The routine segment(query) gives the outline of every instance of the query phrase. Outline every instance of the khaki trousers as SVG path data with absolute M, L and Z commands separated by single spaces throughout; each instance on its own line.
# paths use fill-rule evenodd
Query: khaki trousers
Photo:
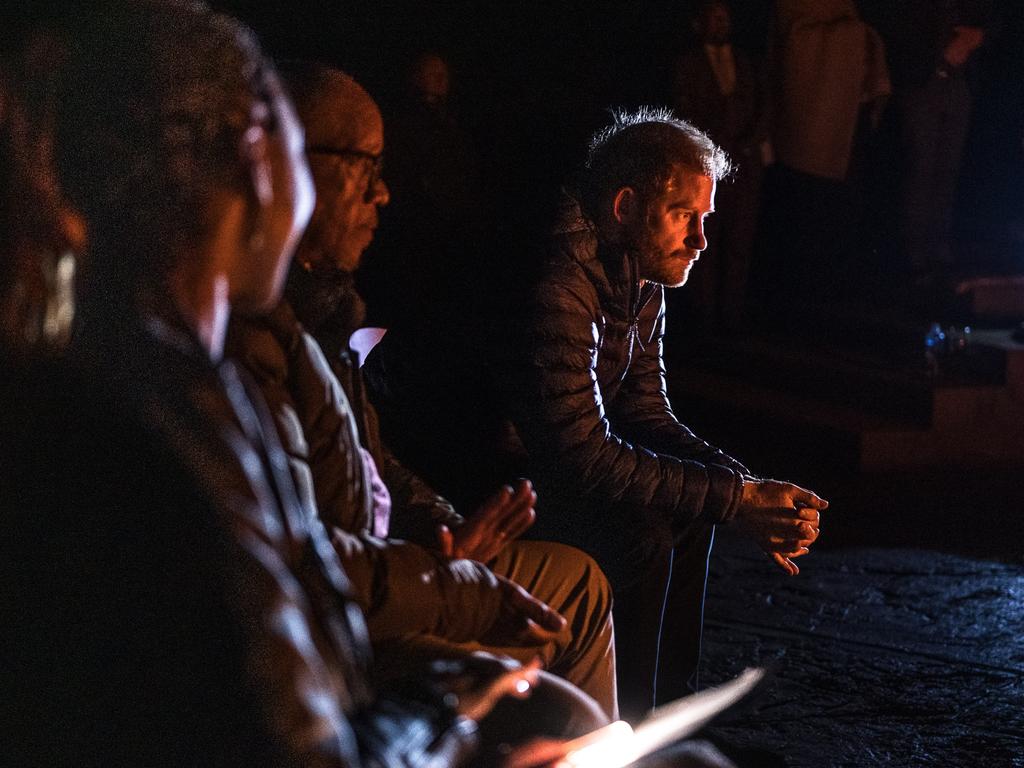
M 515 582 L 562 614 L 567 619 L 567 626 L 554 641 L 539 647 L 487 646 L 477 643 L 453 643 L 437 637 L 421 635 L 375 645 L 377 667 L 386 667 L 388 676 L 430 657 L 457 657 L 477 650 L 510 657 L 524 663 L 540 656 L 546 670 L 576 686 L 596 702 L 608 718 L 618 718 L 611 588 L 596 562 L 584 553 L 570 546 L 550 542 L 532 541 L 513 541 L 488 565 L 494 572 Z

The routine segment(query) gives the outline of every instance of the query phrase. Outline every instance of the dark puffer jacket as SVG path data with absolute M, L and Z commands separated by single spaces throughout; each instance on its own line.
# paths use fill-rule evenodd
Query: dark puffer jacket
M 415 543 L 374 537 L 369 531 L 371 501 L 359 449 L 359 424 L 347 397 L 316 342 L 304 330 L 286 301 L 268 317 L 254 318 L 233 317 L 226 349 L 255 379 L 268 405 L 288 458 L 289 467 L 304 508 L 326 524 L 375 641 L 418 634 L 431 634 L 459 643 L 479 638 L 494 625 L 500 612 L 502 593 L 493 574 L 480 564 L 462 560 L 447 561 Z M 401 492 L 397 497 L 402 504 L 409 494 Z M 428 508 L 419 511 L 430 520 Z
M 561 538 L 581 538 L 605 560 L 623 553 L 623 544 L 632 543 L 647 548 L 649 535 L 661 538 L 668 532 L 677 537 L 693 521 L 724 522 L 732 517 L 739 502 L 743 465 L 698 438 L 676 418 L 667 396 L 662 347 L 665 305 L 663 287 L 639 281 L 635 257 L 602 245 L 590 223 L 576 216 L 557 234 L 523 322 L 514 335 L 513 367 L 503 380 L 511 383 L 506 401 L 519 436 L 527 450 L 536 481 L 549 500 L 558 499 L 558 508 L 577 512 L 563 521 L 549 521 Z
M 601 245 L 592 225 L 573 208 L 568 210 L 521 311 L 510 313 L 504 337 L 512 351 L 493 349 L 476 354 L 473 364 L 453 371 L 450 364 L 458 355 L 431 355 L 446 359 L 443 368 L 423 355 L 424 340 L 389 334 L 371 355 L 366 368 L 389 443 L 403 450 L 402 459 L 419 469 L 447 495 L 457 480 L 433 474 L 428 444 L 411 442 L 409 435 L 428 433 L 442 454 L 456 452 L 460 443 L 474 447 L 463 455 L 465 472 L 484 475 L 490 466 L 515 468 L 529 475 L 538 490 L 538 520 L 532 534 L 577 546 L 596 558 L 614 585 L 625 583 L 638 564 L 670 541 L 678 541 L 684 529 L 693 522 L 712 524 L 729 520 L 738 506 L 744 466 L 698 438 L 676 418 L 667 398 L 662 348 L 664 298 L 662 286 L 640 283 L 634 257 Z M 494 411 L 509 419 L 504 429 L 494 427 Z M 502 458 L 482 459 L 467 454 L 479 454 Z
M 436 545 L 436 527 L 440 522 L 454 527 L 462 522 L 451 503 L 401 463 L 382 441 L 377 413 L 366 394 L 356 354 L 349 346 L 350 335 L 362 326 L 366 307 L 355 289 L 352 274 L 338 271 L 314 275 L 296 263 L 289 273 L 285 301 L 295 315 L 283 323 L 276 323 L 279 340 L 291 333 L 287 326 L 297 319 L 312 338 L 303 343 L 319 345 L 318 355 L 325 359 L 348 401 L 349 425 L 360 445 L 369 452 L 391 497 L 391 517 L 387 535 L 429 546 Z M 322 462 L 311 463 L 318 491 L 334 482 L 331 478 L 334 471 L 329 454 L 321 453 Z M 332 499 L 326 504 L 321 500 L 321 515 L 331 515 Z M 331 523 L 349 531 L 360 530 L 332 519 Z M 310 405 L 317 411 L 319 407 L 315 398 L 299 405 Z M 322 425 L 314 425 L 316 432 L 323 432 Z

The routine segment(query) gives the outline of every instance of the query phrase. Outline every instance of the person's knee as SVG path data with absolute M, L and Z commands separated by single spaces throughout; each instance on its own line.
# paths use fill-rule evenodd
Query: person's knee
M 581 570 L 582 578 L 586 585 L 587 593 L 598 607 L 601 614 L 607 614 L 611 612 L 613 603 L 613 591 L 609 581 L 597 561 L 585 553 L 579 550 L 573 550 L 578 558 L 578 566 Z
M 481 759 L 488 764 L 487 756 L 495 747 L 504 752 L 504 746 L 513 747 L 535 738 L 569 739 L 581 736 L 608 724 L 609 719 L 594 699 L 574 685 L 547 672 L 542 672 L 528 699 L 519 699 L 508 697 L 500 701 L 486 718 L 480 722 L 481 744 Z
M 578 598 L 585 597 L 587 604 L 593 606 L 592 612 L 603 613 L 610 613 L 612 605 L 612 588 L 602 569 L 595 559 L 581 550 L 569 545 L 552 542 L 529 542 L 536 546 L 546 561 L 559 570 L 559 579 L 564 584 L 572 584 L 573 597 Z

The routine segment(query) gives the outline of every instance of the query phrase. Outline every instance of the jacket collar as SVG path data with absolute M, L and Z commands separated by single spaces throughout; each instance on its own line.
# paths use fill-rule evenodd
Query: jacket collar
M 318 338 L 325 325 L 330 325 L 334 331 L 344 336 L 345 340 L 362 325 L 365 315 L 365 304 L 356 291 L 353 274 L 339 270 L 308 270 L 296 261 L 290 270 L 285 291 L 285 295 L 305 329 Z
M 567 255 L 581 267 L 596 290 L 602 307 L 607 311 L 624 318 L 632 318 L 637 313 L 640 294 L 640 283 L 636 254 L 620 247 L 612 245 L 600 238 L 596 224 L 582 213 L 578 201 L 566 193 L 554 231 L 556 240 Z

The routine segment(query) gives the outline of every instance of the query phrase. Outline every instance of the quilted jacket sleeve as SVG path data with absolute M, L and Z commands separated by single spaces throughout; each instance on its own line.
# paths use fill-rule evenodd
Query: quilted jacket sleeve
M 451 503 L 414 472 L 402 464 L 386 445 L 380 442 L 383 465 L 381 469 L 383 478 L 391 493 L 393 501 L 390 530 L 390 536 L 409 540 L 428 547 L 437 547 L 436 527 L 442 523 L 452 528 L 463 522 L 463 518 L 457 513 Z M 372 425 L 378 430 L 377 436 L 379 442 L 379 429 L 375 411 Z M 365 407 L 370 411 L 374 407 L 367 400 Z
M 333 357 L 330 367 L 347 396 L 363 446 L 371 453 L 392 500 L 389 535 L 429 547 L 436 545 L 436 525 L 443 523 L 452 528 L 463 521 L 449 502 L 414 472 L 401 463 L 382 441 L 379 417 L 372 403 L 366 394 L 362 371 L 352 354 L 344 354 Z
M 330 681 L 338 678 L 317 653 L 317 645 L 310 630 L 311 619 L 301 583 L 296 581 L 263 530 L 243 524 L 236 529 L 237 555 L 226 561 L 234 563 L 232 575 L 241 582 L 230 592 L 244 603 L 236 607 L 249 640 L 249 669 L 265 703 L 266 715 L 274 735 L 297 765 L 331 768 L 401 768 L 458 765 L 475 743 L 475 733 L 453 715 L 427 681 L 418 681 L 414 696 L 409 690 L 392 692 L 363 703 L 346 713 Z
M 377 641 L 426 632 L 456 642 L 466 642 L 480 638 L 497 620 L 502 598 L 497 579 L 485 565 L 467 560 L 446 560 L 411 542 L 378 539 L 369 535 L 354 535 L 335 529 L 332 533 L 332 543 L 353 585 L 356 598 L 365 614 L 372 638 Z
M 725 521 L 733 515 L 740 499 L 741 474 L 733 469 L 686 456 L 679 458 L 631 443 L 611 426 L 597 377 L 599 318 L 597 295 L 578 265 L 566 264 L 549 276 L 539 289 L 521 332 L 516 369 L 519 385 L 510 407 L 516 415 L 516 425 L 536 467 L 549 467 L 562 484 L 569 483 L 580 496 L 621 511 L 627 524 L 645 525 L 651 515 L 662 519 L 679 531 L 693 520 Z
M 300 328 L 287 306 L 281 305 L 273 316 L 254 320 L 242 317 L 232 318 L 226 352 L 241 364 L 256 381 L 271 412 L 281 442 L 290 462 L 296 487 L 305 503 L 316 509 L 325 525 L 356 531 L 369 529 L 372 506 L 371 491 L 363 468 L 355 419 L 350 403 L 315 341 Z
M 615 401 L 613 419 L 627 437 L 659 453 L 683 459 L 698 461 L 704 464 L 723 466 L 743 474 L 750 474 L 741 463 L 694 435 L 692 431 L 676 418 L 668 398 L 663 353 L 663 340 L 665 321 L 664 291 L 660 290 L 643 314 L 653 315 L 653 323 L 644 323 L 641 316 L 640 327 L 652 326 L 653 330 L 649 339 L 635 342 L 628 374 Z

